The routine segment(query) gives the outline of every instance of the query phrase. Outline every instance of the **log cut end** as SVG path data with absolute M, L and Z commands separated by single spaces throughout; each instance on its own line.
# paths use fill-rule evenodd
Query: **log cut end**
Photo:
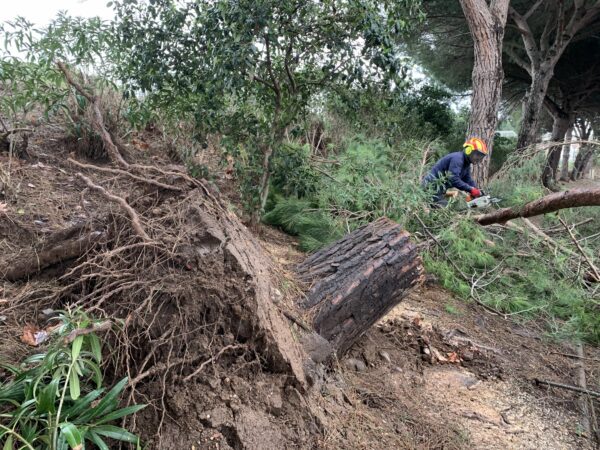
M 331 342 L 339 356 L 346 352 L 363 333 L 386 314 L 406 296 L 410 290 L 422 281 L 423 269 L 422 262 L 415 245 L 410 242 L 410 234 L 389 218 L 381 218 L 356 230 L 330 246 L 312 255 L 296 268 L 300 279 L 310 284 L 310 288 L 302 305 L 306 309 L 313 311 L 313 326 L 318 333 Z

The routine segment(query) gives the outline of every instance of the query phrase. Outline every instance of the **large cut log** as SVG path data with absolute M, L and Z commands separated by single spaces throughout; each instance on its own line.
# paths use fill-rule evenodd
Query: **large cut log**
M 313 328 L 322 336 L 331 342 L 339 357 L 346 352 L 364 332 L 402 300 L 412 288 L 421 281 L 423 271 L 422 262 L 416 246 L 410 242 L 409 233 L 401 228 L 398 224 L 387 218 L 381 218 L 356 230 L 330 246 L 312 255 L 297 267 L 298 278 L 311 284 L 302 307 L 313 312 Z

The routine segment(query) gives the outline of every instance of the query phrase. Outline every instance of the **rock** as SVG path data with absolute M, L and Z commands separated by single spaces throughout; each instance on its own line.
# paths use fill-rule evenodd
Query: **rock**
M 239 448 L 250 449 L 273 450 L 279 450 L 286 447 L 284 438 L 278 428 L 271 423 L 267 415 L 248 407 L 242 406 L 240 410 L 236 415 L 235 426 L 232 430 L 238 440 Z
M 366 370 L 367 367 L 363 361 L 353 358 L 348 358 L 344 363 L 347 368 L 351 370 L 354 370 L 358 372 L 362 372 Z
M 287 396 L 287 400 L 291 406 L 296 408 L 300 408 L 304 406 L 305 400 L 297 389 L 291 386 L 287 386 L 285 390 Z
M 274 288 L 273 289 L 271 293 L 271 299 L 274 304 L 279 304 L 283 298 L 283 296 L 281 292 L 278 289 Z
M 468 350 L 463 350 L 461 353 L 461 358 L 465 361 L 472 361 L 474 358 L 474 354 L 472 351 Z
M 334 355 L 334 350 L 330 342 L 317 333 L 313 332 L 313 333 L 303 335 L 300 340 L 305 350 L 313 361 L 316 363 L 323 363 L 329 360 Z
M 218 407 L 211 410 L 205 414 L 202 414 L 201 419 L 206 420 L 212 428 L 218 428 L 223 425 L 228 425 L 232 423 L 234 419 L 232 411 L 226 407 Z
M 391 358 L 388 352 L 384 351 L 379 351 L 379 356 L 380 354 L 381 358 L 385 360 L 386 362 L 391 363 Z
M 269 394 L 268 399 L 268 412 L 275 416 L 280 416 L 283 411 L 283 400 L 280 392 L 274 391 Z

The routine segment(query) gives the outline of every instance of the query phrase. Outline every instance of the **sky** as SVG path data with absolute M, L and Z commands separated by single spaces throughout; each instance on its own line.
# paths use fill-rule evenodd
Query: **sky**
M 57 14 L 60 10 L 65 10 L 72 16 L 80 16 L 87 17 L 98 16 L 104 19 L 109 19 L 113 17 L 112 9 L 105 6 L 110 0 L 2 0 L 2 5 L 0 8 L 0 22 L 2 22 L 13 19 L 18 16 L 22 16 L 37 25 L 42 26 L 48 24 Z

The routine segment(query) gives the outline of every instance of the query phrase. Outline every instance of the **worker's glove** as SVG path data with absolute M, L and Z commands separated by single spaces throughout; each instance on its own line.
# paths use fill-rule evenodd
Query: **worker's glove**
M 473 198 L 477 198 L 481 196 L 482 194 L 482 193 L 478 188 L 474 187 L 472 189 L 471 187 L 470 193 Z

